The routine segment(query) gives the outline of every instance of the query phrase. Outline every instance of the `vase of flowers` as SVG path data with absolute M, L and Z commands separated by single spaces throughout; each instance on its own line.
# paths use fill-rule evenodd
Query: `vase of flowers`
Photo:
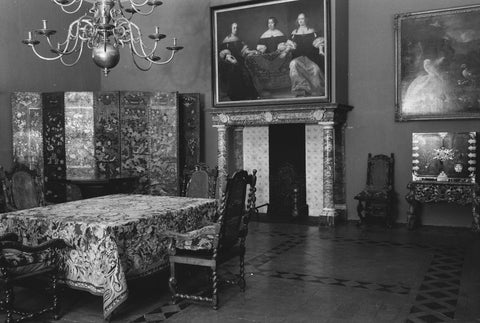
M 438 160 L 440 164 L 440 172 L 438 176 L 437 177 L 437 181 L 448 181 L 448 175 L 445 173 L 444 168 L 444 163 L 449 160 L 453 160 L 455 156 L 455 153 L 453 149 L 448 149 L 442 146 L 442 147 L 438 149 L 434 149 L 434 155 L 433 159 Z

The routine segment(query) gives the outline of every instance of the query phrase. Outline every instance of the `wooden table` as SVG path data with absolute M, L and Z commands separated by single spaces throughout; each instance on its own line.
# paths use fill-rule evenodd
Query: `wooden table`
M 477 194 L 479 187 L 476 183 L 449 182 L 429 181 L 412 181 L 407 184 L 409 191 L 405 197 L 409 205 L 409 209 L 407 213 L 407 220 L 408 228 L 412 229 L 418 221 L 418 207 L 420 203 L 435 203 L 442 202 L 453 203 L 461 205 L 466 205 L 471 204 L 472 208 L 473 221 L 472 222 L 472 230 L 475 232 L 480 232 L 480 226 L 479 222 L 480 218 L 478 211 L 478 205 L 479 203 Z
M 199 228 L 205 220 L 212 220 L 216 211 L 217 203 L 215 199 L 206 199 L 162 196 L 117 194 L 12 212 L 2 214 L 0 222 L 0 234 L 7 232 L 15 232 L 23 239 L 24 243 L 38 244 L 46 239 L 61 238 L 74 247 L 61 252 L 61 275 L 68 286 L 88 291 L 93 294 L 103 296 L 103 312 L 105 318 L 109 318 L 112 313 L 128 296 L 127 278 L 133 278 L 149 274 L 167 267 L 168 263 L 167 247 L 168 239 L 162 234 L 166 230 L 185 232 Z

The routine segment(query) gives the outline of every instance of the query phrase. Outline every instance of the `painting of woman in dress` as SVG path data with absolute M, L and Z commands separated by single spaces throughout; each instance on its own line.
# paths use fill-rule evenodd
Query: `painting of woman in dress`
M 278 19 L 272 16 L 267 19 L 267 25 L 268 29 L 262 33 L 258 40 L 256 47 L 256 51 L 250 55 L 246 57 L 245 62 L 248 70 L 252 76 L 253 83 L 261 98 L 266 98 L 271 97 L 271 92 L 276 90 L 288 88 L 291 86 L 289 74 L 289 66 L 292 56 L 289 49 L 285 45 L 287 38 L 281 30 L 277 29 Z
M 319 66 L 324 66 L 323 61 L 324 49 L 323 51 L 324 39 L 318 36 L 314 29 L 309 27 L 307 18 L 304 13 L 299 13 L 297 20 L 297 28 L 292 31 L 291 36 L 291 41 L 287 43 L 288 47 L 292 48 L 293 59 L 290 63 L 290 76 L 292 85 L 291 90 L 294 95 L 299 96 L 309 96 L 314 95 L 318 96 L 323 94 L 325 90 L 325 79 L 324 72 Z
M 238 35 L 238 24 L 234 21 L 231 25 L 231 33 L 224 38 L 220 46 L 220 52 L 219 54 L 221 66 L 220 72 L 223 76 L 224 84 L 227 86 L 225 90 L 229 99 L 233 101 L 238 100 L 249 100 L 257 98 L 257 93 L 253 85 L 249 74 L 245 67 L 244 61 L 244 57 L 252 52 L 244 42 L 240 38 Z

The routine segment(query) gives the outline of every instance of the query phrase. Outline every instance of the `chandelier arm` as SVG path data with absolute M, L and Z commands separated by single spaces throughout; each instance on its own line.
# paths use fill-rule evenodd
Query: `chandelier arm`
M 133 0 L 129 0 L 130 3 L 132 7 L 141 7 L 146 5 L 150 0 L 145 0 L 139 3 L 138 3 Z
M 82 55 L 84 46 L 84 42 L 82 40 L 80 47 L 77 57 L 74 61 L 73 63 L 69 63 L 65 62 L 64 57 L 60 57 L 60 60 L 62 64 L 68 67 L 71 67 L 78 63 Z
M 79 11 L 83 3 L 83 0 L 74 0 L 73 2 L 64 4 L 61 3 L 56 0 L 52 0 L 55 4 L 59 5 L 64 12 L 69 14 L 73 14 Z M 71 11 L 66 9 L 67 8 L 78 3 L 77 7 Z
M 168 63 L 172 61 L 174 57 L 177 50 L 172 50 L 170 56 L 167 60 L 163 61 L 153 61 L 149 58 L 147 56 L 147 60 L 156 65 L 163 65 Z
M 60 54 L 54 57 L 46 57 L 39 54 L 35 48 L 36 47 L 32 45 L 29 47 L 31 47 L 36 56 L 44 60 L 49 61 L 53 61 L 58 59 L 64 55 L 62 54 Z
M 51 49 L 58 51 L 60 55 L 69 55 L 79 50 L 77 48 L 79 40 L 82 42 L 82 48 L 83 46 L 83 39 L 80 35 L 80 27 L 81 21 L 91 25 L 90 21 L 84 19 L 85 15 L 71 23 L 69 27 L 68 34 L 64 42 L 60 43 L 59 41 L 56 48 L 51 42 L 50 37 L 47 37 L 47 41 Z M 73 39 L 74 41 L 73 45 L 70 44 Z M 75 29 L 75 32 L 72 31 Z
M 130 39 L 131 37 L 130 45 L 131 49 L 138 57 L 143 58 L 147 58 L 155 53 L 156 49 L 157 49 L 158 41 L 154 41 L 153 48 L 148 47 L 143 41 L 141 32 L 138 26 L 132 22 L 128 21 L 128 23 L 130 31 Z M 139 52 L 136 45 L 137 42 L 138 46 L 141 51 L 141 53 Z M 136 38 L 134 34 L 134 33 L 134 29 L 136 33 Z M 147 54 L 146 50 L 150 51 Z
M 143 71 L 147 71 L 151 69 L 152 65 L 152 61 L 148 60 L 146 60 L 148 65 L 147 67 L 144 67 L 140 65 L 137 61 L 137 58 L 140 56 L 136 56 L 132 50 L 131 53 L 132 59 L 134 63 L 134 64 L 139 70 Z
M 137 38 L 130 42 L 130 47 L 131 45 L 132 50 L 138 57 L 143 58 L 147 58 L 153 55 L 154 55 L 155 52 L 157 48 L 158 42 L 154 42 L 153 48 L 149 48 L 148 45 L 147 47 L 141 38 Z M 137 50 L 137 45 L 141 51 L 141 53 Z M 149 50 L 150 52 L 148 53 L 144 50 Z
M 156 8 L 152 6 L 149 11 L 143 12 L 139 10 L 140 9 L 135 6 L 132 6 L 133 9 L 137 14 L 145 16 L 150 15 L 155 9 Z

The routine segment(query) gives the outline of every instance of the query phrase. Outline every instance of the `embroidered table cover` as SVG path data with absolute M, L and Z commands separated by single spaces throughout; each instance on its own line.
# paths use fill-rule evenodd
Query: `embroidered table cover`
M 62 252 L 60 266 L 64 281 L 70 287 L 89 291 L 93 294 L 103 296 L 103 317 L 108 318 L 117 307 L 128 298 L 127 278 L 133 278 L 148 274 L 166 267 L 168 262 L 167 247 L 168 239 L 163 236 L 162 231 L 169 230 L 184 232 L 199 228 L 206 221 L 213 219 L 217 205 L 215 199 L 208 199 L 132 194 L 117 194 L 1 214 L 0 232 L 15 232 L 22 238 L 23 242 L 37 244 L 49 238 L 62 238 L 74 248 Z

